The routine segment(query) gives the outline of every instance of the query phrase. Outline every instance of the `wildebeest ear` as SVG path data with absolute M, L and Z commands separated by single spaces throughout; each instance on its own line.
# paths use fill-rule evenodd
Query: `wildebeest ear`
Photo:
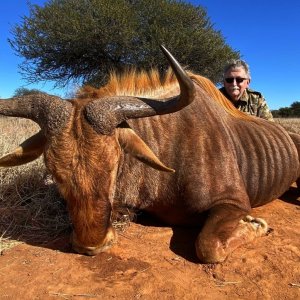
M 123 150 L 137 159 L 157 170 L 168 172 L 175 172 L 175 170 L 167 167 L 162 163 L 147 145 L 132 129 L 128 128 L 117 128 L 116 132 L 118 137 L 119 142 Z
M 0 158 L 0 167 L 9 167 L 22 165 L 32 161 L 36 159 L 43 153 L 45 144 L 46 144 L 46 138 L 42 132 L 43 131 L 39 131 L 38 133 L 32 136 L 26 140 L 17 148 L 12 152 Z

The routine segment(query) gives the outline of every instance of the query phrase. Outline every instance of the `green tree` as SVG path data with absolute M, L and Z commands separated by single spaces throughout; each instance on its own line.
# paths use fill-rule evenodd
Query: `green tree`
M 296 117 L 300 117 L 300 102 L 298 101 L 296 101 L 291 104 L 291 109 L 292 115 Z
M 299 118 L 300 116 L 300 101 L 295 101 L 289 106 L 291 107 L 286 107 L 280 108 L 277 110 L 273 110 L 272 113 L 275 118 L 280 117 L 278 118 L 282 117 L 285 118 L 290 117 L 294 117 Z
M 280 108 L 278 113 L 279 115 L 280 116 L 285 118 L 288 117 L 292 117 L 292 112 L 290 108 L 288 107 L 283 107 L 285 108 Z
M 27 95 L 34 94 L 38 94 L 43 93 L 43 92 L 37 89 L 30 89 L 22 87 L 21 88 L 17 88 L 14 92 L 13 97 L 25 96 Z
M 274 118 L 280 118 L 281 117 L 279 113 L 279 110 L 271 110 L 271 112 Z
M 58 85 L 62 86 L 73 80 L 98 85 L 103 84 L 106 80 L 108 72 L 112 69 L 123 70 L 131 66 L 146 69 L 156 67 L 162 71 L 167 68 L 167 64 L 159 49 L 158 45 L 163 44 L 176 56 L 181 63 L 190 69 L 207 77 L 216 83 L 220 81 L 224 63 L 230 58 L 238 58 L 240 54 L 227 45 L 220 31 L 215 30 L 204 8 L 176 0 L 49 0 L 43 7 L 36 5 L 30 5 L 30 16 L 24 16 L 21 23 L 12 28 L 13 37 L 9 42 L 18 55 L 24 58 L 24 63 L 20 67 L 24 78 L 31 82 L 50 80 L 56 81 Z

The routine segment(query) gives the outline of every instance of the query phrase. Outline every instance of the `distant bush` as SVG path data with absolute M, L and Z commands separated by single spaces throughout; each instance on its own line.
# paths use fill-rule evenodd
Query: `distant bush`
M 292 103 L 290 107 L 284 107 L 277 110 L 273 110 L 272 113 L 274 118 L 300 118 L 300 102 L 298 101 L 296 101 Z

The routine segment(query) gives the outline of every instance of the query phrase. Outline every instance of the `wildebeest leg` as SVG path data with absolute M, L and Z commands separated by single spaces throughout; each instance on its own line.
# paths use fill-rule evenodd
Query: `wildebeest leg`
M 289 134 L 293 141 L 297 149 L 299 157 L 299 161 L 300 159 L 300 135 L 295 133 L 289 132 Z M 299 171 L 299 177 L 296 181 L 297 187 L 300 192 L 300 169 Z
M 196 250 L 198 258 L 205 263 L 212 263 L 223 262 L 232 251 L 241 245 L 251 241 L 256 237 L 264 235 L 267 233 L 268 227 L 265 221 L 261 219 L 255 219 L 247 215 L 248 212 L 229 204 L 215 206 L 210 210 L 209 215 L 205 224 L 196 241 Z

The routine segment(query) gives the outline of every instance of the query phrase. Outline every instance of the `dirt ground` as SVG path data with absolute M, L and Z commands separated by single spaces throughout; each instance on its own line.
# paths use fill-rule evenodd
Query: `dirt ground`
M 172 299 L 300 299 L 300 200 L 292 187 L 283 197 L 263 207 L 253 210 L 252 215 L 265 218 L 272 230 L 270 234 L 240 248 L 233 252 L 224 263 L 213 265 L 200 264 L 196 258 L 193 244 L 198 230 L 191 228 L 171 228 L 152 223 L 131 223 L 125 232 L 119 234 L 118 243 L 107 253 L 100 254 L 94 258 L 71 253 L 68 238 L 64 236 L 46 245 L 32 245 L 24 243 L 11 249 L 2 252 L 0 258 L 0 299 Z

